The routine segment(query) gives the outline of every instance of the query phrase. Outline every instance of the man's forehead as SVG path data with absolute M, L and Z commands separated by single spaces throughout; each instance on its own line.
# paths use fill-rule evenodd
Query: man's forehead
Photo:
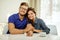
M 23 5 L 20 7 L 26 8 L 27 10 L 28 6 Z

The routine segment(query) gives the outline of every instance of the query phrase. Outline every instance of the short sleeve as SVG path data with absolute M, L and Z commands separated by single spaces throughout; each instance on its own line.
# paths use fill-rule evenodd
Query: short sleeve
M 14 23 L 14 21 L 15 21 L 13 16 L 10 16 L 8 19 L 8 23 Z

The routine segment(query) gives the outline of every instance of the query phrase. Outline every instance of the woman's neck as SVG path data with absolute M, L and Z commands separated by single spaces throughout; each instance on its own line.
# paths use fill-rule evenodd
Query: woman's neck
M 34 17 L 33 22 L 35 22 L 35 18 Z

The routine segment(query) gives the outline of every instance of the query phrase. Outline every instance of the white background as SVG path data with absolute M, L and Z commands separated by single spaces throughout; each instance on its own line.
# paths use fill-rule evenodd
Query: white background
M 40 6 L 41 10 L 38 10 L 42 13 L 38 15 L 41 15 L 37 17 L 39 17 L 43 19 L 47 25 L 49 24 L 52 25 L 50 24 L 55 25 L 56 25 L 58 31 L 58 35 L 60 35 L 60 1 L 58 0 L 53 0 L 52 9 L 53 7 L 52 12 L 52 16 L 49 16 L 50 11 L 49 10 L 49 1 L 51 0 L 41 0 L 41 8 Z M 28 0 L 0 0 L 0 23 L 7 23 L 8 19 L 9 16 L 13 14 L 18 12 L 18 9 L 21 2 L 27 2 L 29 4 L 30 1 Z M 38 5 L 38 4 L 37 3 L 37 5 Z

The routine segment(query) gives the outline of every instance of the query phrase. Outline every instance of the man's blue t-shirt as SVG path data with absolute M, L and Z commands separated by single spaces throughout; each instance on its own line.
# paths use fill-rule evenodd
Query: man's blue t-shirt
M 27 18 L 25 16 L 23 20 L 20 20 L 19 14 L 17 13 L 18 14 L 14 14 L 9 17 L 8 22 L 9 23 L 13 23 L 15 26 L 15 28 L 20 29 L 24 29 L 26 27 L 27 23 Z M 8 31 L 8 33 L 9 33 L 9 32 Z

